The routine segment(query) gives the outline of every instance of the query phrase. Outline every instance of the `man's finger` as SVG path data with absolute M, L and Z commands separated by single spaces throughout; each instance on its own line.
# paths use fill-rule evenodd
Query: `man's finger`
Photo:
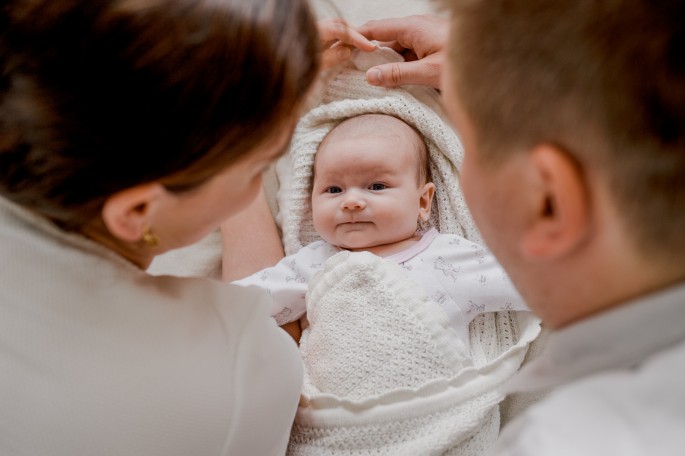
M 366 80 L 371 85 L 389 87 L 394 87 L 407 84 L 420 84 L 438 88 L 440 80 L 440 69 L 422 60 L 417 61 L 394 63 L 380 65 L 370 68 L 366 73 Z
M 360 34 L 371 40 L 375 40 L 383 42 L 404 41 L 398 38 L 405 36 L 404 35 L 407 29 L 407 20 L 404 18 L 400 19 L 391 19 L 373 20 L 369 21 L 357 29 Z

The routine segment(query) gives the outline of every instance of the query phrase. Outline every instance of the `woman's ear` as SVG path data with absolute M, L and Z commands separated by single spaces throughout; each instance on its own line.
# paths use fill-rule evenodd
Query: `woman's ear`
M 428 221 L 431 211 L 432 205 L 432 201 L 435 191 L 435 187 L 434 183 L 428 182 L 422 187 L 420 195 L 419 219 L 424 222 Z
M 154 182 L 132 187 L 121 191 L 107 198 L 102 209 L 102 218 L 105 225 L 113 236 L 127 242 L 136 242 L 140 240 L 148 229 L 152 228 L 154 215 L 160 203 L 161 198 L 165 191 L 161 184 Z
M 521 247 L 524 257 L 534 260 L 543 260 L 563 256 L 571 252 L 585 240 L 590 228 L 590 204 L 588 196 L 588 183 L 579 165 L 573 157 L 559 147 L 549 144 L 544 144 L 535 147 L 529 154 L 532 174 L 539 184 L 533 195 L 533 213 L 523 237 Z

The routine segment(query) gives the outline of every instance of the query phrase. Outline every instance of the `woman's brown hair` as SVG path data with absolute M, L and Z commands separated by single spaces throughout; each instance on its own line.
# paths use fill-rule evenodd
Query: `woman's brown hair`
M 97 216 L 106 198 L 116 192 L 149 181 L 161 180 L 174 192 L 195 188 L 269 138 L 299 104 L 318 72 L 318 39 L 313 16 L 304 0 L 35 0 L 9 0 L 0 13 L 0 194 L 47 216 L 69 229 L 76 229 Z

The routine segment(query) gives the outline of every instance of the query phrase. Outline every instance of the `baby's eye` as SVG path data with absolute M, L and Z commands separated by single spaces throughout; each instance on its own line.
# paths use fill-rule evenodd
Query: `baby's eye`
M 341 193 L 342 191 L 342 189 L 340 187 L 332 186 L 333 187 L 329 187 L 326 189 L 326 193 L 332 193 L 330 194 Z
M 368 187 L 372 190 L 382 190 L 386 188 L 387 188 L 385 184 L 379 183 L 375 183 Z

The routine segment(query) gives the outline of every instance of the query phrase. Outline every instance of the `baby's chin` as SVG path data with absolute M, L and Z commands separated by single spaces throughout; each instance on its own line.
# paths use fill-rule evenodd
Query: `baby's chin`
M 325 241 L 339 249 L 351 251 L 369 251 L 373 252 L 380 249 L 386 249 L 401 243 L 407 239 L 413 237 L 410 235 L 397 238 L 380 239 L 376 238 L 372 238 L 364 233 L 348 233 L 344 238 L 338 237 L 334 239 L 330 240 L 324 238 Z
M 321 236 L 324 241 L 331 245 L 343 250 L 356 251 L 365 250 L 373 247 L 378 244 L 371 239 L 369 239 L 368 233 L 355 232 L 357 233 L 347 233 L 343 236 L 338 235 L 328 236 Z
M 354 238 L 342 239 L 347 242 L 328 242 L 340 249 L 355 252 L 362 251 L 369 252 L 382 257 L 387 257 L 404 250 L 410 247 L 421 240 L 421 235 L 414 234 L 399 238 L 387 239 L 368 239 Z
M 388 243 L 368 242 L 366 243 L 361 243 L 357 244 L 351 243 L 346 243 L 335 245 L 340 249 L 349 251 L 354 252 L 370 252 L 376 254 L 380 256 L 385 256 L 385 252 L 389 250 L 395 250 L 394 247 L 397 243 Z
M 372 245 L 361 245 L 345 243 L 339 243 L 335 244 L 335 242 L 333 245 L 338 248 L 342 250 L 355 251 L 361 251 L 366 250 L 373 247 Z
M 354 251 L 362 251 L 370 249 L 376 246 L 376 243 L 365 241 L 353 242 L 349 241 L 343 242 L 337 241 L 339 242 L 333 242 L 327 241 L 328 243 L 333 245 L 338 248 L 343 250 Z

